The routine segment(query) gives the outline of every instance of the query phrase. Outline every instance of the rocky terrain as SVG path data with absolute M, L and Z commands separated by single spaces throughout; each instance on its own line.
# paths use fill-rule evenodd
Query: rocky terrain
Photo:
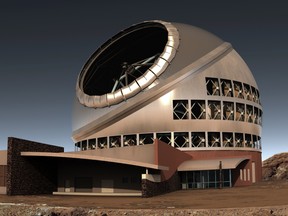
M 284 153 L 277 154 L 263 161 L 262 168 L 263 166 L 262 171 L 263 180 L 267 181 L 270 180 L 288 180 L 288 152 Z
M 258 215 L 265 216 L 273 216 L 288 215 L 288 206 L 261 207 L 238 208 L 214 209 L 109 209 L 111 210 L 103 209 L 90 209 L 84 208 L 62 207 L 52 207 L 37 205 L 32 206 L 23 204 L 21 205 L 8 204 L 0 206 L 0 215 L 3 216 L 132 216 L 136 215 L 155 216 L 159 216 L 163 215 L 168 216 L 212 216 L 216 215 L 227 216 Z

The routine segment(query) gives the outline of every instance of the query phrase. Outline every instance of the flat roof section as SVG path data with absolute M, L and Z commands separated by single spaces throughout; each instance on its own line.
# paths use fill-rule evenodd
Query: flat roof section
M 222 163 L 222 169 L 234 169 L 243 161 L 251 159 L 248 157 L 244 157 L 242 158 L 228 158 L 208 160 L 191 160 L 185 161 L 179 166 L 177 170 L 180 171 L 188 171 L 207 170 L 218 170 L 220 165 L 220 160 Z

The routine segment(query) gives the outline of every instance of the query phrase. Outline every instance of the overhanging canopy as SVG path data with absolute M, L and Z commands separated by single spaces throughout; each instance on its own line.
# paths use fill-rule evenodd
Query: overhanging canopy
M 247 157 L 243 158 L 229 158 L 223 159 L 203 160 L 191 160 L 185 161 L 179 166 L 177 170 L 180 171 L 188 171 L 207 170 L 215 170 L 219 169 L 220 161 L 222 162 L 222 169 L 235 169 L 241 162 L 250 159 Z

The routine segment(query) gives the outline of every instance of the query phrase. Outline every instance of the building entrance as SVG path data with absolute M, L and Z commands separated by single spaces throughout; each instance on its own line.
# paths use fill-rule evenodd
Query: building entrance
M 200 189 L 211 188 L 228 187 L 232 187 L 232 184 L 231 169 L 225 169 L 227 170 L 222 170 L 222 172 L 220 175 L 220 170 L 214 170 L 194 171 L 184 171 L 180 173 L 182 189 Z M 222 181 L 219 180 L 222 179 Z

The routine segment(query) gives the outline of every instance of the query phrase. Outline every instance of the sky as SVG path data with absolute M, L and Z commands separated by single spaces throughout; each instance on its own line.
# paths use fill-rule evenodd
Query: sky
M 230 1 L 226 0 L 182 1 L 155 0 L 137 1 L 124 0 L 120 1 L 113 0 L 99 1 L 52 0 L 46 1 L 20 0 L 16 1 L 1 1 L 0 6 L 0 149 L 7 149 L 7 137 L 16 137 L 65 147 L 65 151 L 74 151 L 71 137 L 72 129 L 72 111 L 77 77 L 82 67 L 91 54 L 103 43 L 118 32 L 134 24 L 147 20 L 159 19 L 166 21 L 184 23 L 200 27 L 216 35 L 232 45 L 248 65 L 254 75 L 260 91 L 264 114 L 263 121 L 262 142 L 263 160 L 277 153 L 288 152 L 287 129 L 288 117 L 287 113 L 288 101 L 287 97 L 288 59 L 288 15 L 285 1 Z

